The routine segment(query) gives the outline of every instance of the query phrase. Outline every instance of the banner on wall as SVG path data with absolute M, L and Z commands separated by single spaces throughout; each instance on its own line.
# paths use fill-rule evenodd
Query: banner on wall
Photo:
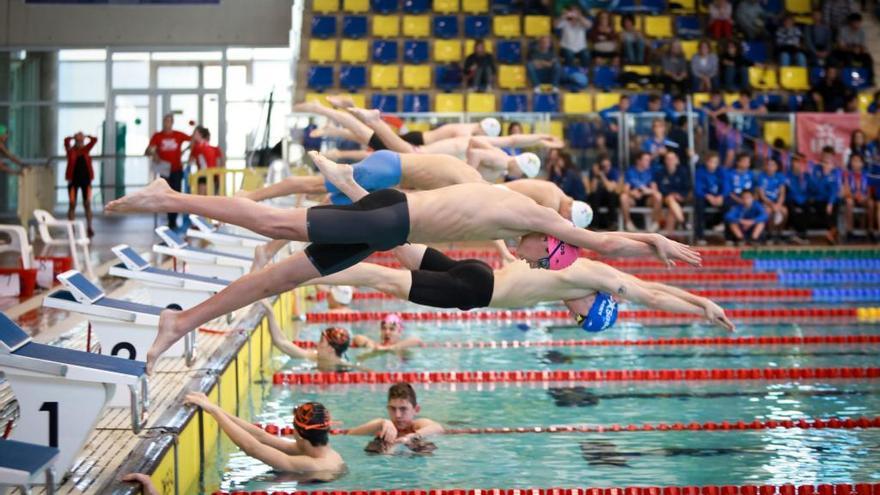
M 861 120 L 859 114 L 855 113 L 796 113 L 796 122 L 798 151 L 806 156 L 809 161 L 818 162 L 822 148 L 829 146 L 833 147 L 837 155 L 842 158 L 844 151 L 849 147 L 852 132 L 861 128 Z

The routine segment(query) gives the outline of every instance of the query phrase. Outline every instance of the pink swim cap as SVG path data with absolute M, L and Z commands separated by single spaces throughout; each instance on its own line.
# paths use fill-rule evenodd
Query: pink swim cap
M 384 324 L 388 323 L 389 324 L 394 324 L 398 325 L 403 330 L 403 321 L 398 313 L 388 313 L 383 319 L 381 323 Z
M 548 234 L 547 239 L 548 258 L 549 262 L 548 268 L 551 270 L 560 270 L 568 267 L 574 263 L 580 256 L 580 248 L 566 243 Z

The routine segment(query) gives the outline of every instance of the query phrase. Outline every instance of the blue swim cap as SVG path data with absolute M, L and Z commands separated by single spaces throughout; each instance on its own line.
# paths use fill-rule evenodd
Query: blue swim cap
M 589 311 L 586 315 L 577 315 L 577 321 L 581 328 L 589 332 L 598 332 L 606 329 L 614 325 L 618 316 L 618 304 L 609 293 L 597 293 L 594 301 Z

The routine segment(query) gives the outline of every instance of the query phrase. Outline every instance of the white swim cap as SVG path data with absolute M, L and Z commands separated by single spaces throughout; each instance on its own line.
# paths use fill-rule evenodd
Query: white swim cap
M 537 176 L 541 167 L 541 160 L 536 154 L 529 152 L 516 155 L 515 158 L 517 165 L 526 177 L 533 178 Z
M 486 135 L 490 137 L 496 137 L 500 135 L 501 131 L 501 124 L 497 119 L 493 118 L 484 118 L 479 123 L 481 128 Z
M 573 201 L 571 208 L 571 219 L 575 226 L 581 228 L 586 228 L 591 224 L 593 217 L 593 211 L 589 204 L 581 201 Z
M 352 286 L 335 286 L 330 289 L 330 293 L 337 302 L 341 304 L 346 305 L 350 304 L 353 298 L 354 290 Z

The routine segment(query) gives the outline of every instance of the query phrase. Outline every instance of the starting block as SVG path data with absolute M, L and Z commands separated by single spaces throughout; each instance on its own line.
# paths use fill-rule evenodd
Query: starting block
M 213 226 L 209 220 L 196 215 L 189 215 L 190 223 L 194 228 L 187 229 L 187 237 L 197 239 L 201 239 L 209 242 L 213 245 L 227 252 L 252 257 L 255 248 L 263 245 L 271 239 L 255 234 L 244 234 L 226 230 L 222 230 Z
M 249 271 L 254 257 L 226 252 L 192 247 L 182 238 L 166 226 L 160 226 L 155 229 L 156 234 L 162 239 L 163 244 L 157 244 L 153 246 L 153 252 L 170 256 L 186 263 L 187 271 L 198 275 L 213 276 L 230 280 L 237 279 Z
M 130 402 L 132 429 L 135 434 L 140 432 L 146 406 L 147 386 L 145 363 L 141 362 L 36 343 L 14 322 L 4 314 L 0 314 L 0 369 L 6 376 L 20 409 L 20 415 L 10 436 L 10 440 L 57 448 L 58 454 L 54 469 L 62 475 L 68 471 L 120 385 L 128 386 Z
M 29 493 L 31 486 L 45 484 L 47 495 L 54 495 L 54 478 L 53 465 L 59 454 L 59 450 L 55 448 L 9 440 L 0 439 L 0 494 L 5 494 L 7 488 L 17 487 L 23 495 Z
M 225 288 L 231 282 L 219 278 L 172 271 L 151 266 L 149 262 L 142 257 L 128 245 L 120 244 L 111 249 L 121 262 L 111 267 L 109 271 L 111 275 L 138 281 L 143 283 L 147 288 L 150 298 L 150 304 L 167 307 L 172 304 L 177 304 L 187 309 L 202 302 Z
M 79 313 L 89 317 L 90 327 L 89 331 L 94 331 L 101 343 L 101 353 L 113 356 L 121 355 L 129 360 L 144 359 L 156 335 L 160 312 L 167 308 L 107 297 L 103 291 L 74 269 L 57 276 L 67 290 L 59 290 L 46 296 L 43 303 L 44 306 Z M 185 337 L 170 347 L 162 356 L 173 357 L 185 356 L 187 365 L 192 365 L 195 359 L 195 332 L 189 332 Z M 121 405 L 116 400 L 114 406 Z

